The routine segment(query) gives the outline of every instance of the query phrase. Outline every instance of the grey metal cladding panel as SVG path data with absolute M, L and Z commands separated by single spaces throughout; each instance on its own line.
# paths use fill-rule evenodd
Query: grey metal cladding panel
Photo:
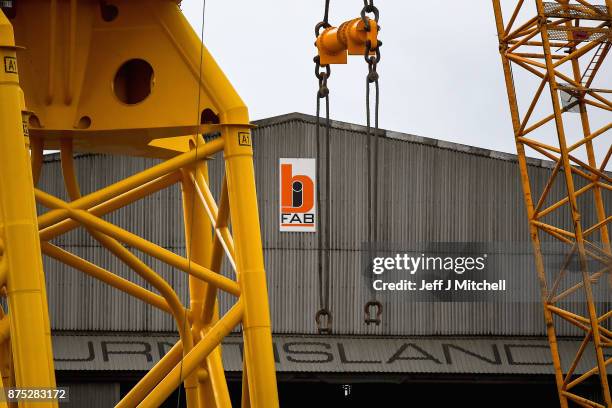
M 292 121 L 256 129 L 253 139 L 254 157 L 258 203 L 263 244 L 264 248 L 316 248 L 317 242 L 317 234 L 307 233 L 280 234 L 278 226 L 279 194 L 279 180 L 278 165 L 280 157 L 297 157 L 312 158 L 316 157 L 316 141 L 314 135 L 314 129 L 305 123 Z M 317 187 L 322 183 L 320 178 Z
M 553 370 L 548 344 L 545 338 L 521 337 L 478 337 L 474 336 L 418 337 L 353 336 L 305 335 L 275 335 L 272 340 L 275 351 L 277 372 L 400 373 L 437 373 L 552 374 Z M 58 333 L 53 334 L 55 366 L 58 371 L 86 371 L 90 370 L 112 372 L 149 370 L 177 340 L 177 336 L 167 335 L 160 333 L 139 333 L 115 335 L 106 333 L 82 332 L 77 335 Z M 240 336 L 229 336 L 223 339 L 223 363 L 226 371 L 235 372 L 242 370 L 242 340 Z M 559 338 L 559 351 L 566 371 L 580 343 L 580 338 Z M 589 347 L 576 368 L 576 374 L 584 373 L 593 367 L 588 362 L 593 360 L 593 349 Z
M 525 241 L 529 238 L 521 188 L 519 183 L 518 170 L 515 163 L 429 146 L 396 141 L 383 140 L 379 161 L 384 169 L 379 177 L 379 200 L 380 216 L 378 227 L 382 242 L 405 244 L 412 242 L 458 242 L 465 241 L 478 242 Z M 532 172 L 538 176 L 549 170 L 532 168 Z
M 401 246 L 430 241 L 469 241 L 526 242 L 529 238 L 517 162 L 438 147 L 435 143 L 422 143 L 382 137 L 379 141 L 381 171 L 379 175 L 379 236 L 381 241 Z M 319 174 L 318 183 L 324 199 L 323 212 L 330 198 L 332 207 L 331 305 L 334 316 L 334 332 L 340 334 L 544 334 L 540 304 L 520 305 L 387 304 L 381 327 L 367 326 L 363 323 L 363 306 L 370 298 L 368 283 L 358 271 L 359 252 L 367 236 L 367 160 L 365 133 L 344 128 L 333 128 L 331 139 L 332 174 L 334 178 L 330 195 L 325 190 L 325 174 Z M 273 327 L 278 333 L 315 333 L 314 314 L 319 307 L 317 267 L 317 233 L 278 233 L 278 157 L 316 157 L 315 126 L 300 119 L 258 127 L 254 139 L 256 180 Z M 166 331 L 175 329 L 170 317 L 87 277 L 46 259 L 52 325 L 55 329 L 136 330 Z M 180 188 L 175 186 L 107 217 L 111 221 L 178 253 L 184 253 L 184 244 Z M 154 164 L 154 160 L 88 155 L 77 158 L 77 170 L 85 193 L 109 184 Z M 53 241 L 138 283 L 142 280 L 100 249 L 96 248 L 86 232 L 81 229 Z M 63 187 L 59 162 L 46 163 L 41 184 L 43 189 L 62 196 Z M 549 167 L 529 165 L 534 197 L 542 190 L 551 171 Z M 147 262 L 178 283 L 181 298 L 186 299 L 186 276 L 146 257 Z M 219 157 L 208 161 L 212 191 L 218 194 L 223 172 L 223 160 Z M 592 199 L 585 194 L 579 201 L 586 225 L 595 221 Z M 554 225 L 569 228 L 569 216 L 556 212 L 543 219 Z M 538 290 L 535 272 L 522 278 L 526 294 Z M 552 200 L 561 198 L 564 192 L 563 178 L 559 176 L 550 194 Z M 229 295 L 221 294 L 220 307 L 224 312 L 234 300 Z M 566 325 L 560 329 L 561 334 L 577 334 L 576 329 Z M 533 260 L 528 256 L 522 268 L 533 270 Z M 321 151 L 325 153 L 325 133 L 321 132 Z M 222 273 L 232 277 L 226 262 Z M 611 200 L 607 200 L 607 212 L 612 213 Z M 543 240 L 552 240 L 543 234 Z
M 367 241 L 368 221 L 367 176 L 367 140 L 364 134 L 342 130 L 336 130 L 331 133 L 330 155 L 331 159 L 331 191 L 325 191 L 326 179 L 319 180 L 319 184 L 322 188 L 322 196 L 326 198 L 321 212 L 323 216 L 329 204 L 331 211 L 331 223 L 330 227 L 331 239 L 331 247 L 335 249 L 350 250 L 360 248 L 363 242 Z M 325 217 L 322 217 L 321 231 L 325 228 Z M 324 169 L 325 155 L 321 160 L 321 165 Z
M 317 248 L 318 242 L 316 233 L 280 233 L 278 226 L 278 202 L 279 187 L 278 160 L 282 157 L 292 157 L 317 158 L 316 128 L 311 124 L 295 121 L 257 129 L 254 139 L 255 165 L 261 224 L 264 247 L 273 248 Z M 322 128 L 320 138 L 321 159 L 318 164 L 317 175 L 317 188 L 321 189 L 322 213 L 326 210 L 329 200 L 332 199 L 332 217 L 335 225 L 342 225 L 342 229 L 332 228 L 334 247 L 353 248 L 365 240 L 367 228 L 367 217 L 363 217 L 367 205 L 366 194 L 366 186 L 363 182 L 366 176 L 366 166 L 365 135 L 338 129 L 332 129 L 330 154 L 333 158 L 331 171 L 332 177 L 338 178 L 339 182 L 334 181 L 332 196 L 324 188 L 326 183 L 325 160 L 325 133 Z M 319 226 L 324 229 L 324 224 Z
M 314 318 L 316 311 L 320 308 L 319 304 L 317 272 L 317 259 L 312 250 L 302 249 L 281 250 L 265 250 L 266 271 L 270 271 L 267 280 L 273 331 L 281 333 L 316 333 Z
M 330 308 L 333 314 L 333 329 L 335 334 L 368 335 L 410 335 L 497 334 L 530 335 L 543 332 L 542 310 L 540 304 L 532 300 L 537 297 L 537 287 L 525 281 L 525 298 L 515 299 L 515 303 L 421 302 L 411 302 L 409 296 L 383 298 L 379 295 L 376 297 L 367 289 L 370 285 L 369 277 L 360 272 L 360 253 L 341 251 L 333 251 L 331 257 L 332 271 Z M 367 301 L 378 299 L 384 304 L 384 311 L 381 326 L 365 325 L 363 308 Z M 308 281 L 314 286 L 291 298 L 293 303 L 308 304 L 312 296 L 316 296 L 315 306 L 319 306 L 319 299 L 317 278 Z M 303 310 L 298 316 L 303 319 L 302 314 L 309 316 L 305 321 L 304 333 L 314 332 L 314 310 Z M 562 326 L 561 334 L 578 334 L 570 325 Z M 525 256 L 523 262 L 525 268 L 532 269 L 530 256 Z M 280 328 L 277 324 L 274 331 L 285 332 L 284 327 Z M 272 308 L 273 316 L 282 311 Z
M 120 383 L 95 382 L 91 383 L 67 383 L 58 384 L 59 387 L 69 387 L 69 401 L 60 403 L 62 408 L 107 408 L 115 406 L 120 401 Z
M 121 331 L 176 331 L 176 325 L 171 316 L 152 307 L 139 300 L 45 256 L 44 261 L 51 323 L 53 330 L 98 330 Z M 123 264 L 105 249 L 94 246 L 63 246 L 64 249 L 119 275 L 156 293 L 156 291 L 138 275 Z M 135 251 L 136 255 L 171 284 L 183 303 L 187 305 L 188 279 L 186 273 L 172 268 L 158 260 Z M 225 293 L 220 294 L 220 311 L 224 314 L 235 302 L 235 298 Z M 226 264 L 222 270 L 223 275 L 235 277 Z
M 49 258 L 45 258 L 45 267 L 52 328 L 58 330 L 139 330 L 162 331 L 175 329 L 174 322 L 168 314 L 158 311 L 139 300 L 123 293 L 90 277 Z M 65 249 L 150 290 L 153 289 L 140 276 L 126 267 L 108 252 L 96 247 L 65 247 Z M 186 301 L 187 276 L 182 272 L 175 271 L 158 261 L 146 256 L 142 256 L 143 261 L 173 285 L 182 300 Z
M 140 200 L 103 218 L 160 245 L 169 248 L 182 246 L 184 239 L 180 187 L 176 185 L 149 196 L 146 200 Z M 76 169 L 83 195 L 116 182 L 121 179 L 145 169 L 155 164 L 156 160 L 123 157 L 119 156 L 86 155 L 77 157 L 76 162 Z M 60 166 L 58 162 L 45 163 L 40 187 L 44 190 L 65 198 L 64 187 L 62 183 Z M 79 245 L 90 240 L 89 235 L 84 229 L 80 228 L 57 238 L 52 242 L 62 245 Z

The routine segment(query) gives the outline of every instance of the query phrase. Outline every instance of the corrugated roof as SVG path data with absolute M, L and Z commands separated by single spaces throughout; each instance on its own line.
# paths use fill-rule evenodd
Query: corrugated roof
M 406 133 L 383 129 L 379 129 L 380 136 L 387 138 L 455 151 L 496 159 L 517 162 L 517 156 L 513 154 L 437 139 Z M 294 112 L 257 120 L 251 122 L 255 125 L 260 128 L 268 127 L 296 121 L 316 125 L 316 117 L 312 115 L 297 112 Z M 339 130 L 362 133 L 367 133 L 367 128 L 366 126 L 335 120 L 330 120 L 331 128 Z M 534 166 L 550 168 L 554 168 L 554 162 L 547 160 L 542 160 L 534 158 L 527 158 L 527 163 Z M 59 160 L 59 153 L 45 155 L 45 162 L 50 162 Z M 78 154 L 78 156 L 90 155 L 90 153 L 85 154 Z
M 387 373 L 400 374 L 439 373 L 458 374 L 553 374 L 548 344 L 545 338 L 523 337 L 361 337 L 274 335 L 274 340 L 277 372 L 342 373 Z M 82 333 L 78 334 L 56 334 L 52 337 L 57 370 L 142 371 L 150 369 L 178 339 L 174 336 L 141 334 L 127 335 L 115 335 Z M 242 371 L 242 337 L 230 336 L 224 340 L 223 347 L 224 366 L 227 371 Z M 569 360 L 580 344 L 580 340 L 573 338 L 560 338 L 559 343 L 562 360 Z M 577 375 L 591 368 L 581 362 L 576 371 Z M 587 350 L 587 361 L 592 361 L 591 350 Z
M 445 149 L 496 159 L 517 162 L 517 156 L 513 154 L 442 140 L 406 133 L 383 129 L 379 129 L 379 134 L 383 137 Z M 252 121 L 256 126 L 261 127 L 271 126 L 294 121 L 299 121 L 310 124 L 316 124 L 316 116 L 305 114 L 297 112 L 293 112 L 287 114 L 279 115 L 268 118 Z M 363 133 L 367 133 L 367 128 L 366 126 L 335 120 L 330 120 L 331 127 L 335 129 L 340 130 Z M 528 158 L 526 162 L 530 165 L 549 168 L 553 168 L 554 164 L 552 161 L 533 158 Z

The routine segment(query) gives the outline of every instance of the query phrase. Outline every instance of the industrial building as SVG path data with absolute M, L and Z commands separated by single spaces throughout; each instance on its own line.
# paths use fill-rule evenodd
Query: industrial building
M 489 12 L 480 4 L 459 3 L 436 9 L 437 30 L 422 17 L 405 25 L 406 16 L 427 15 L 429 6 L 390 2 L 381 11 L 373 0 L 351 3 L 322 2 L 320 22 L 307 16 L 315 4 L 297 8 L 282 2 L 260 2 L 236 9 L 217 5 L 211 20 L 205 3 L 176 0 L 0 0 L 0 271 L 0 408 L 114 407 L 267 408 L 310 406 L 519 406 L 612 408 L 609 368 L 612 358 L 612 219 L 611 128 L 607 57 L 612 49 L 612 0 L 492 0 Z M 430 136 L 466 135 L 454 143 L 378 129 L 390 113 L 399 129 L 421 129 Z M 283 112 L 293 104 L 298 111 L 316 94 L 316 117 L 294 113 L 253 122 L 248 112 Z M 367 127 L 329 120 L 343 86 L 351 95 L 342 112 Z M 466 146 L 497 135 L 485 145 L 499 147 L 503 136 L 517 148 L 515 155 Z M 336 65 L 362 66 L 359 82 L 346 83 L 347 72 Z M 258 37 L 244 35 L 259 15 L 275 23 L 258 25 Z M 314 52 L 312 84 L 299 75 Z M 234 88 L 227 74 L 238 83 L 255 85 L 245 95 Z M 219 50 L 218 61 L 233 62 L 234 68 L 222 69 L 207 47 Z M 496 63 L 500 88 L 493 87 L 488 72 Z M 263 57 L 275 58 L 272 64 L 251 64 Z M 507 131 L 497 129 L 508 112 Z
M 280 400 L 288 406 L 306 401 L 328 403 L 372 396 L 381 391 L 397 399 L 415 395 L 439 404 L 453 401 L 461 406 L 487 406 L 485 395 L 506 391 L 507 405 L 526 392 L 545 406 L 555 406 L 557 399 L 533 261 L 527 240 L 529 236 L 515 155 L 391 131 L 379 131 L 377 157 L 371 157 L 373 138 L 363 126 L 333 121 L 329 140 L 322 128 L 317 138 L 315 117 L 295 113 L 254 122 L 253 141 L 256 182 L 266 268 Z M 178 340 L 172 317 L 45 256 L 44 261 L 58 384 L 71 386 L 71 402 L 64 406 L 110 407 Z M 519 297 L 481 301 L 412 301 L 403 295 L 385 296 L 372 292 L 371 276 L 364 272 L 364 261 L 374 246 L 420 252 L 422 243 L 467 244 L 488 243 L 499 248 L 520 247 L 509 259 L 488 269 L 491 276 L 516 274 L 509 284 L 521 288 Z M 317 233 L 279 232 L 279 182 L 279 158 L 317 158 L 317 187 L 321 196 L 319 231 L 326 231 L 331 239 L 320 241 Z M 185 253 L 179 184 L 106 216 L 107 220 L 177 253 Z M 84 195 L 154 164 L 156 160 L 94 154 L 76 155 L 77 175 Z M 96 243 L 82 227 L 54 240 L 54 244 L 150 289 L 146 282 Z M 233 398 L 240 400 L 242 338 L 237 335 L 224 339 L 223 358 Z M 66 199 L 58 154 L 46 154 L 39 188 Z M 187 301 L 187 275 L 141 253 L 141 258 L 168 279 L 183 301 Z M 577 328 L 562 324 L 558 327 L 560 354 L 571 355 L 580 344 Z M 552 162 L 532 158 L 528 163 L 536 192 L 543 188 L 553 168 Z M 209 160 L 210 183 L 216 195 L 220 189 L 223 160 Z M 324 305 L 331 313 L 330 333 L 320 333 L 314 316 Z M 379 324 L 367 323 L 364 309 L 371 300 L 382 305 Z M 592 204 L 583 201 L 585 222 L 596 222 Z M 368 155 L 378 167 L 376 180 L 368 172 Z M 551 199 L 562 197 L 563 183 L 553 186 Z M 484 382 L 492 384 L 473 396 L 471 387 Z M 375 192 L 377 213 L 374 219 L 368 197 Z M 220 295 L 220 310 L 226 311 L 230 302 L 224 293 Z M 559 217 L 550 223 L 562 226 L 569 221 Z M 444 393 L 436 391 L 439 383 L 448 383 Z M 328 260 L 323 271 L 318 266 L 322 257 Z M 370 240 L 374 228 L 377 239 L 374 245 Z M 577 374 L 589 368 L 578 366 Z M 223 274 L 231 273 L 225 264 Z

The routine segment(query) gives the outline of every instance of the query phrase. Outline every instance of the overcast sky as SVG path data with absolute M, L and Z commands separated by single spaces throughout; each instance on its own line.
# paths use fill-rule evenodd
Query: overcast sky
M 435 2 L 420 1 L 378 0 L 376 4 L 381 12 L 382 61 L 379 66 L 381 93 L 380 124 L 382 128 L 513 153 L 515 149 L 491 1 L 487 0 L 455 1 L 447 0 Z M 324 0 L 232 0 L 207 0 L 204 33 L 205 43 L 248 105 L 253 120 L 296 111 L 311 114 L 315 113 L 315 94 L 317 87 L 312 59 L 315 54 L 313 26 L 322 18 Z M 333 66 L 330 82 L 332 119 L 365 124 L 365 82 L 366 64 L 362 57 L 352 57 L 347 66 Z M 357 17 L 363 4 L 361 0 L 331 0 L 330 22 L 335 24 Z M 183 0 L 181 8 L 198 34 L 201 27 L 202 0 Z M 519 86 L 532 92 L 539 83 L 515 69 L 515 76 Z M 579 136 L 574 122 L 579 116 L 575 114 L 568 119 L 569 139 Z M 611 121 L 608 112 L 593 117 L 593 128 Z M 599 150 L 607 149 L 612 139 L 609 131 L 598 144 Z M 542 117 L 550 113 L 549 100 L 544 100 L 537 112 Z M 609 58 L 600 76 L 610 78 Z M 551 137 L 556 137 L 552 125 L 548 128 Z M 503 4 L 510 6 L 516 1 L 504 0 Z M 536 14 L 522 16 L 523 21 Z M 529 102 L 524 98 L 523 110 Z

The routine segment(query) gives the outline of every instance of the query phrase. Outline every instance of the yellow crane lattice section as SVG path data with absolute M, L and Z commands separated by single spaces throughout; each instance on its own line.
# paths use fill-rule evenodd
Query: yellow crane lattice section
M 612 154 L 610 113 L 612 106 L 609 96 L 610 77 L 597 76 L 609 51 L 611 42 L 612 0 L 606 0 L 604 5 L 584 0 L 530 1 L 513 1 L 493 0 L 499 43 L 513 126 L 521 178 L 541 292 L 541 296 L 561 407 L 612 407 L 612 402 L 606 368 L 611 361 L 606 352 L 612 345 L 612 332 L 609 327 L 609 320 L 612 316 L 609 299 L 599 299 L 594 294 L 595 285 L 612 285 L 612 254 L 610 244 L 609 226 L 612 216 L 606 213 L 606 205 L 611 202 L 612 179 L 606 170 Z M 583 340 L 572 361 L 561 361 L 558 349 L 556 328 L 562 321 L 581 329 Z M 544 188 L 537 192 L 531 183 L 526 152 L 539 154 L 553 161 L 555 165 Z M 567 255 L 561 265 L 547 262 L 542 240 L 544 235 L 567 246 Z M 527 106 L 518 106 L 526 91 L 525 87 L 515 84 L 513 71 L 520 70 L 536 80 L 537 88 L 527 95 Z M 597 220 L 590 225 L 581 216 L 581 206 L 589 195 L 596 208 Z M 585 394 L 580 385 L 595 379 L 601 386 L 600 398 Z M 558 179 L 564 187 L 562 200 L 552 200 L 550 192 Z M 550 220 L 551 214 L 559 214 L 571 226 L 554 225 Z M 578 115 L 578 133 L 570 130 L 568 115 Z M 572 282 L 573 273 L 568 272 L 573 262 L 578 264 L 578 281 Z M 579 363 L 589 367 L 584 374 L 575 375 Z M 596 127 L 594 117 L 597 113 L 606 120 Z M 509 4 L 511 13 L 505 19 L 501 12 Z M 538 108 L 545 105 L 547 111 L 542 118 Z

